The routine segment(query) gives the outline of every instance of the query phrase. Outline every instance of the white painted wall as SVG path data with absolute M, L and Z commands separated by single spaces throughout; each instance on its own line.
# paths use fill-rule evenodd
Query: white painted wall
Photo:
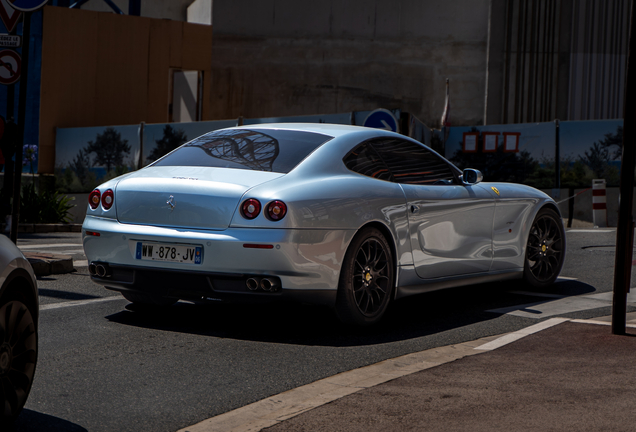
M 187 9 L 187 21 L 192 23 L 205 24 L 212 25 L 213 4 L 213 0 L 195 0 Z

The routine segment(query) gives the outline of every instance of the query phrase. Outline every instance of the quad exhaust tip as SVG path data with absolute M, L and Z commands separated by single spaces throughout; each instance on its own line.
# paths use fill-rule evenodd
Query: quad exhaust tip
M 110 276 L 110 270 L 108 266 L 108 264 L 103 263 L 98 263 L 93 262 L 88 265 L 89 275 L 94 276 L 102 278 L 109 276 Z
M 277 278 L 248 278 L 246 281 L 246 287 L 251 291 L 255 291 L 260 290 L 268 292 L 274 292 L 278 291 L 280 287 L 280 283 Z
M 276 280 L 268 278 L 263 278 L 260 284 L 261 288 L 265 291 L 272 292 L 276 291 L 278 287 L 278 284 Z
M 259 286 L 259 281 L 254 278 L 249 278 L 248 280 L 247 278 L 246 284 L 247 288 L 251 291 L 253 291 L 257 290 Z

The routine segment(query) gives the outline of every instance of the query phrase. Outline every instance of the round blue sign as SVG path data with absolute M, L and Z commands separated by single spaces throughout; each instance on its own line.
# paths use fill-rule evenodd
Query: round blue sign
M 48 0 L 8 0 L 10 6 L 17 10 L 24 12 L 28 12 L 36 10 L 42 7 L 46 4 Z
M 376 109 L 369 114 L 364 121 L 363 126 L 368 127 L 382 129 L 395 132 L 399 132 L 399 126 L 398 121 L 394 115 L 389 110 L 383 109 Z

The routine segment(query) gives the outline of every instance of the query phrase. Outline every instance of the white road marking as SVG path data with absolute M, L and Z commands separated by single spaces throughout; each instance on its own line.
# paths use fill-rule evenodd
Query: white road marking
M 84 245 L 80 244 L 69 244 L 60 243 L 56 244 L 36 244 L 18 245 L 18 248 L 22 250 L 36 249 L 43 248 L 69 247 L 81 247 Z
M 59 251 L 55 251 L 55 253 L 62 254 L 73 255 L 80 254 L 84 254 L 84 250 L 82 249 L 76 249 L 74 250 L 69 250 Z
M 110 297 L 99 298 L 87 300 L 81 300 L 64 302 L 42 305 L 40 306 L 39 310 L 41 311 L 55 309 L 70 307 L 81 306 L 96 303 L 118 300 L 126 300 L 121 296 L 108 296 Z
M 474 348 L 477 350 L 482 350 L 486 351 L 493 350 L 518 340 L 524 337 L 554 326 L 570 320 L 566 318 L 553 318 L 534 325 L 512 333 L 510 333 L 485 344 Z
M 566 231 L 568 232 L 566 233 L 608 233 L 615 232 L 615 229 L 570 229 Z
M 574 296 L 558 298 L 556 300 L 531 303 L 496 309 L 488 310 L 488 312 L 517 316 L 527 318 L 540 319 L 561 314 L 612 306 L 613 292 L 602 293 L 582 296 Z M 627 303 L 636 303 L 636 292 L 633 292 L 627 295 Z
M 602 321 L 590 319 L 590 320 L 573 319 L 575 320 L 571 320 L 571 322 L 576 323 L 594 324 L 599 325 L 610 326 L 612 323 L 608 321 Z M 636 324 L 632 324 L 628 323 L 627 322 L 626 327 L 631 328 L 636 328 Z
M 74 267 L 87 267 L 88 265 L 88 261 L 86 260 L 82 260 L 78 261 L 74 260 L 73 263 Z

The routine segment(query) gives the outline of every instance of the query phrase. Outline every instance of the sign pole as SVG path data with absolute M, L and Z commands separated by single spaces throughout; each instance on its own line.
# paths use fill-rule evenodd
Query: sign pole
M 634 223 L 632 210 L 634 185 L 634 171 L 636 163 L 636 126 L 634 122 L 636 114 L 636 9 L 633 0 L 632 2 L 626 81 L 624 96 L 624 118 L 622 152 L 620 176 L 620 199 L 617 229 L 612 314 L 612 333 L 618 335 L 626 335 L 627 294 L 630 288 L 633 251 Z
M 22 162 L 24 140 L 25 122 L 27 99 L 28 67 L 29 52 L 30 46 L 30 30 L 31 12 L 25 12 L 23 15 L 23 37 L 24 41 L 22 51 L 22 69 L 25 72 L 20 81 L 20 87 L 18 113 L 18 134 L 17 145 L 15 154 L 13 204 L 10 234 L 10 239 L 17 245 L 17 237 L 21 196 Z

